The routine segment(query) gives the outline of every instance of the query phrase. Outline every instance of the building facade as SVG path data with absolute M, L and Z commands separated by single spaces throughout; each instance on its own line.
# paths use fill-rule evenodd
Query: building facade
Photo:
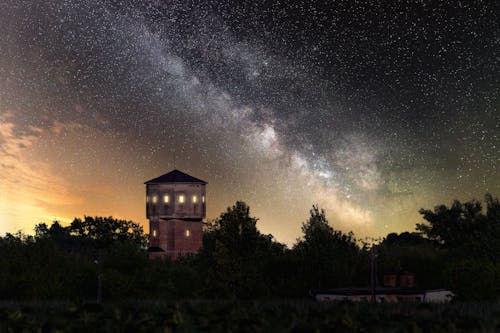
M 203 230 L 202 232 L 203 220 L 206 215 L 206 182 L 178 170 L 174 170 L 161 176 L 145 182 L 146 188 L 146 215 L 150 223 L 149 244 L 149 257 L 175 260 L 180 257 L 196 253 L 202 247 Z

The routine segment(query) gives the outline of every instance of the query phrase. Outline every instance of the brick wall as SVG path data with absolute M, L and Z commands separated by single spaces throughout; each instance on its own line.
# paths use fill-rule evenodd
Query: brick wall
M 188 221 L 176 219 L 174 220 L 161 221 L 158 223 L 150 222 L 150 246 L 157 246 L 164 250 L 165 252 L 150 253 L 149 258 L 155 258 L 160 257 L 174 260 L 182 256 L 193 254 L 197 252 L 202 246 L 203 233 L 202 228 L 203 224 L 199 221 Z M 152 237 L 152 228 L 156 228 L 158 231 L 156 238 Z M 189 234 L 185 233 L 189 229 Z
M 201 248 L 202 244 L 202 222 L 193 222 L 189 221 L 175 220 L 174 229 L 175 238 L 175 242 L 174 251 L 182 253 L 182 252 L 189 251 L 196 252 Z M 188 229 L 189 231 L 189 235 L 185 234 Z

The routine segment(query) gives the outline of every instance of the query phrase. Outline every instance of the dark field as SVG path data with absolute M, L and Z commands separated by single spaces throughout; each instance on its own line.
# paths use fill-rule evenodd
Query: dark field
M 369 303 L 352 304 L 346 303 L 318 303 L 311 301 L 223 301 L 194 300 L 175 302 L 151 301 L 135 301 L 99 304 L 87 303 L 78 304 L 66 302 L 4 302 L 0 304 L 0 332 L 209 332 L 500 332 L 500 304 L 496 303 L 412 304 L 383 304 L 373 305 Z

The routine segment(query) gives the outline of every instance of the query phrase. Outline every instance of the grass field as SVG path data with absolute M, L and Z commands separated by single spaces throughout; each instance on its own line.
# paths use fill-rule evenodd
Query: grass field
M 284 300 L 268 301 L 225 301 L 195 300 L 172 302 L 140 300 L 115 303 L 106 303 L 101 304 L 89 303 L 53 302 L 0 302 L 0 332 L 195 332 L 500 332 L 500 304 L 492 303 L 414 304 L 410 303 L 396 304 L 379 304 L 375 305 L 368 303 L 351 304 L 345 303 L 318 303 L 311 301 Z

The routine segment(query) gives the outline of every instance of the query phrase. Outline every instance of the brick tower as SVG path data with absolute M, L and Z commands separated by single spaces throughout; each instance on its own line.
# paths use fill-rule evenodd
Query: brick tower
M 196 253 L 202 245 L 202 221 L 206 214 L 206 193 L 205 189 L 207 182 L 201 180 L 175 169 L 170 172 L 146 182 L 146 214 L 150 224 L 149 245 L 149 258 L 167 258 L 174 260 L 182 256 Z

